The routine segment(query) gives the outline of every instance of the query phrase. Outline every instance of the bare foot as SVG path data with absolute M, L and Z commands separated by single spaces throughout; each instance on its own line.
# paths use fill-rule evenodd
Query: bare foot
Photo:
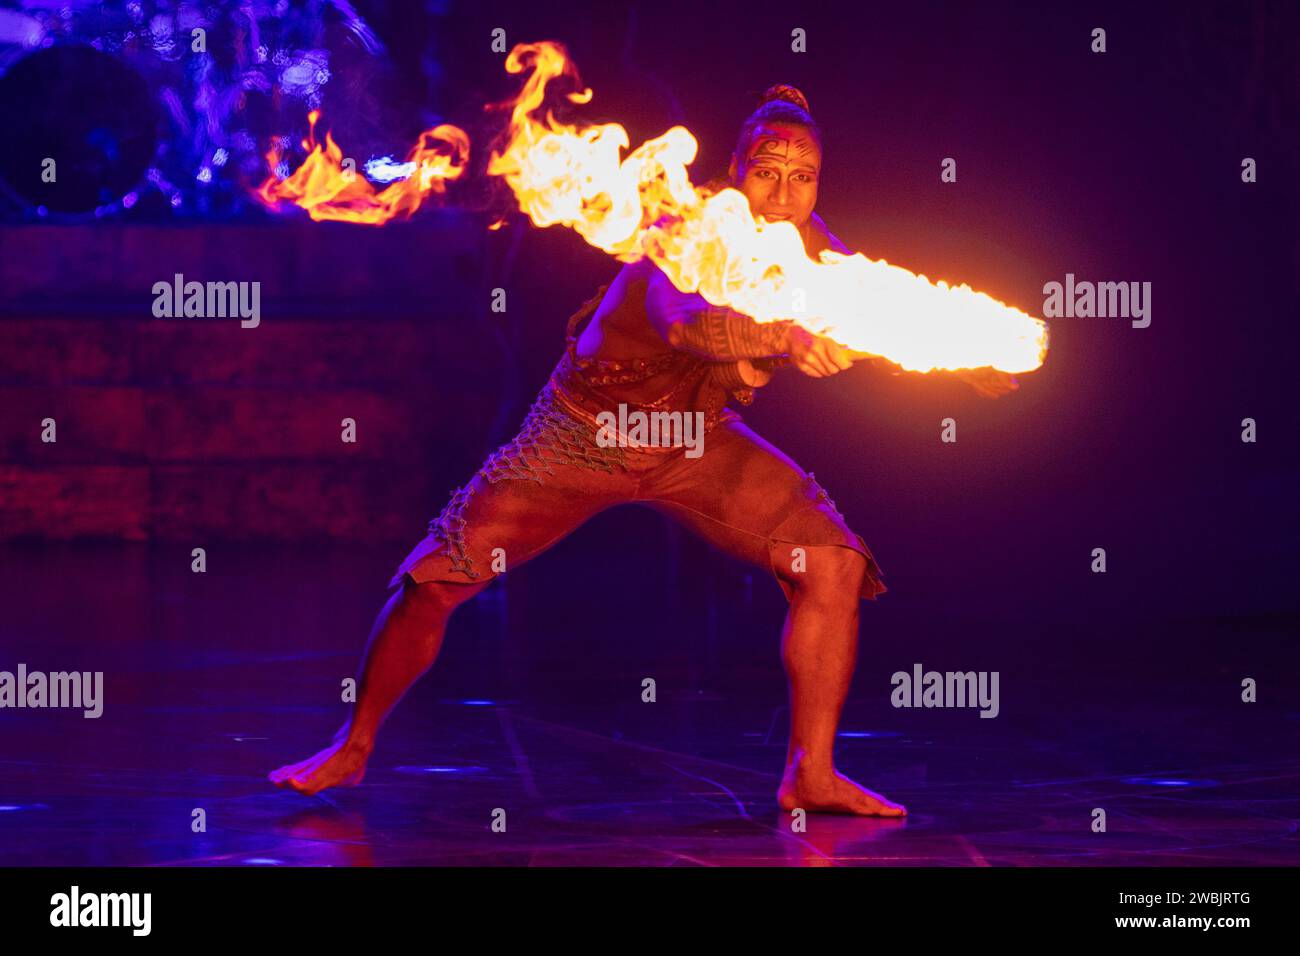
M 906 808 L 834 771 L 813 773 L 800 766 L 796 769 L 787 768 L 778 792 L 778 802 L 782 809 L 788 811 L 798 808 L 811 812 L 835 813 L 887 817 L 902 817 L 907 815 Z
M 370 753 L 368 749 L 340 740 L 303 761 L 283 766 L 268 774 L 268 779 L 278 787 L 291 789 L 307 795 L 312 795 L 330 787 L 341 786 L 355 786 L 362 781 Z

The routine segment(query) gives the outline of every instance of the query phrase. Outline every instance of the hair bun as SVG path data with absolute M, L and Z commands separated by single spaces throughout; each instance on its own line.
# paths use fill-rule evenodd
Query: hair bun
M 800 90 L 793 86 L 785 84 L 776 84 L 766 90 L 761 99 L 760 106 L 775 100 L 782 100 L 792 103 L 810 114 L 810 108 L 807 98 Z

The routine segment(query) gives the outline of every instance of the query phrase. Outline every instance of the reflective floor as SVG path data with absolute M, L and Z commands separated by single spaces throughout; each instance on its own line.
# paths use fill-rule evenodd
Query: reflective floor
M 842 771 L 909 807 L 905 821 L 809 815 L 802 829 L 774 803 L 786 742 L 779 663 L 765 670 L 720 650 L 721 667 L 681 658 L 642 662 L 627 632 L 593 627 L 525 652 L 530 626 L 487 597 L 454 620 L 443 661 L 406 698 L 388 723 L 362 786 L 306 797 L 272 788 L 264 774 L 325 744 L 345 712 L 337 687 L 352 671 L 381 591 L 387 556 L 290 556 L 227 581 L 221 594 L 183 592 L 150 560 L 114 564 L 61 551 L 6 564 L 3 670 L 103 670 L 103 716 L 87 720 L 76 710 L 0 710 L 0 865 L 1025 866 L 1300 864 L 1300 706 L 1249 705 L 1178 680 L 1148 693 L 1021 693 L 1004 677 L 1001 714 L 893 709 L 864 655 L 836 754 Z M 349 561 L 359 563 L 357 593 L 321 600 Z M 621 655 L 587 654 L 600 668 L 584 668 L 583 641 L 623 642 Z M 656 702 L 640 699 L 646 672 L 656 679 Z M 514 672 L 497 659 L 503 648 L 516 650 Z

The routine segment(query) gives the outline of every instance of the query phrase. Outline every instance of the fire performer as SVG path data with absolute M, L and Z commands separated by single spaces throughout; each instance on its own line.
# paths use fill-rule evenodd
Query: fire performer
M 790 321 L 764 323 L 677 290 L 655 265 L 645 258 L 626 266 L 569 320 L 566 351 L 513 440 L 498 449 L 430 524 L 427 536 L 398 567 L 388 586 L 396 589 L 376 620 L 364 658 L 358 700 L 330 746 L 304 761 L 279 768 L 268 776 L 275 784 L 308 794 L 361 781 L 382 720 L 437 657 L 451 612 L 488 586 L 504 560 L 512 570 L 562 539 L 599 511 L 627 502 L 650 506 L 681 522 L 725 552 L 772 571 L 789 601 L 780 650 L 788 677 L 791 718 L 788 749 L 777 797 L 781 808 L 893 817 L 906 815 L 905 808 L 835 771 L 833 741 L 856 662 L 860 600 L 886 591 L 877 561 L 814 478 L 745 425 L 726 402 L 748 403 L 780 363 L 816 378 L 838 374 L 861 356 Z M 796 225 L 811 257 L 826 249 L 849 253 L 815 214 L 823 141 L 802 92 L 783 85 L 772 87 L 742 127 L 726 179 L 710 187 L 734 186 L 747 195 L 753 214 Z M 688 457 L 680 447 L 635 447 L 599 440 L 597 416 L 622 407 L 647 413 L 703 414 L 704 454 Z M 1009 386 L 983 376 L 971 384 L 993 394 Z

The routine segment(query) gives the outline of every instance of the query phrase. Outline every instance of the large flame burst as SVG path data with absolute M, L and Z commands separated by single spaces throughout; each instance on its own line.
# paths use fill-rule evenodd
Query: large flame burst
M 1039 368 L 1047 351 L 1046 323 L 965 285 L 951 286 L 879 260 L 823 250 L 817 262 L 808 257 L 796 228 L 789 222 L 766 222 L 753 216 L 745 196 L 733 188 L 711 194 L 694 187 L 687 172 L 699 144 L 686 128 L 674 127 L 624 156 L 630 140 L 621 124 L 576 127 L 558 122 L 548 109 L 541 118 L 549 83 L 563 76 L 580 88 L 576 69 L 559 43 L 517 45 L 505 61 L 508 73 L 530 72 L 511 108 L 511 120 L 489 161 L 488 174 L 501 177 L 512 190 L 522 211 L 539 227 L 564 224 L 591 244 L 628 263 L 647 256 L 682 290 L 765 321 L 792 318 L 810 330 L 828 335 L 855 351 L 877 355 L 913 372 L 993 367 L 1010 374 Z M 400 182 L 379 193 L 354 181 L 352 191 L 335 188 L 341 154 L 327 136 L 327 149 L 315 148 L 302 168 L 286 180 L 262 185 L 263 199 L 287 198 L 309 209 L 313 217 L 377 223 L 412 212 L 429 190 L 403 191 L 387 199 Z M 469 142 L 461 131 L 444 125 L 421 137 L 463 146 L 467 156 Z M 455 178 L 464 167 L 437 153 L 445 164 L 435 182 Z M 573 104 L 591 101 L 590 89 L 565 94 Z M 314 159 L 316 164 L 292 188 L 288 187 Z

